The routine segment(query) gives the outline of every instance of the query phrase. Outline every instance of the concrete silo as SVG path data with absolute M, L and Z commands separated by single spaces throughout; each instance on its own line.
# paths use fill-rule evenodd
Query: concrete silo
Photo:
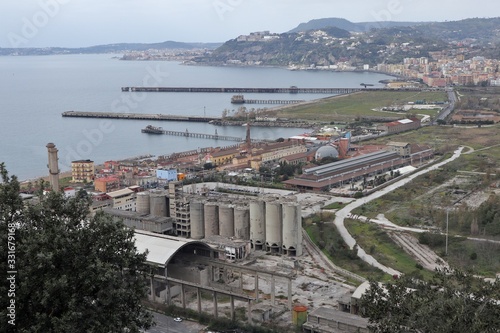
M 237 239 L 250 240 L 250 210 L 248 206 L 244 205 L 237 205 L 234 209 L 234 235 Z
M 283 239 L 283 243 L 282 246 L 283 254 L 286 254 L 290 256 L 298 256 L 302 255 L 302 237 L 301 214 L 301 207 L 299 203 L 293 202 L 287 202 L 282 204 Z
M 282 245 L 282 211 L 281 202 L 277 200 L 271 199 L 267 199 L 265 207 L 265 224 L 266 246 L 266 250 L 275 253 L 280 253 Z
M 152 191 L 150 195 L 150 214 L 154 216 L 164 217 L 168 216 L 167 209 L 167 200 L 166 193 L 162 191 Z
M 256 250 L 265 250 L 266 231 L 265 228 L 265 201 L 261 200 L 250 201 L 250 239 L 252 247 Z
M 205 237 L 205 229 L 204 224 L 205 226 L 204 211 L 204 204 L 202 200 L 192 199 L 190 202 L 190 220 L 191 238 L 196 239 L 201 239 Z
M 219 235 L 225 237 L 234 237 L 234 205 L 228 204 L 221 204 L 219 207 Z
M 141 192 L 137 193 L 136 206 L 136 212 L 140 214 L 150 215 L 150 193 L 146 191 L 145 192 Z
M 205 237 L 216 235 L 219 235 L 219 225 L 218 202 L 205 202 L 204 207 L 204 225 Z

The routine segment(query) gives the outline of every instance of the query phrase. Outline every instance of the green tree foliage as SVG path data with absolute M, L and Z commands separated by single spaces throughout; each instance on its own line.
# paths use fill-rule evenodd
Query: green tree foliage
M 2 241 L 0 246 L 4 259 L 6 255 L 6 231 L 15 236 L 11 239 L 15 245 L 15 286 L 16 332 L 138 332 L 142 328 L 149 328 L 152 324 L 152 315 L 140 304 L 147 287 L 146 275 L 149 271 L 145 262 L 146 254 L 137 253 L 134 243 L 132 230 L 102 214 L 89 218 L 89 200 L 80 192 L 76 198 L 68 199 L 61 194 L 51 193 L 41 198 L 39 203 L 24 206 L 18 196 L 19 184 L 14 176 L 10 180 L 4 167 L 1 163 L 0 168 L 3 181 L 0 185 L 0 224 Z M 2 306 L 2 325 L 6 324 L 5 302 Z M 2 283 L 2 301 L 7 293 Z M 2 259 L 2 272 L 8 271 Z
M 496 236 L 500 235 L 500 198 L 494 194 L 489 197 L 487 201 L 483 202 L 477 210 L 476 213 L 477 219 L 479 222 L 479 231 L 484 234 L 491 236 Z
M 460 332 L 477 333 L 500 332 L 500 279 L 492 283 L 475 277 L 470 273 L 459 271 L 444 270 L 436 272 L 432 280 L 428 282 L 413 279 L 406 276 L 384 285 L 371 280 L 369 289 L 361 299 L 361 308 L 365 316 L 369 318 L 371 328 L 375 333 L 410 332 L 428 333 L 435 332 L 445 333 Z

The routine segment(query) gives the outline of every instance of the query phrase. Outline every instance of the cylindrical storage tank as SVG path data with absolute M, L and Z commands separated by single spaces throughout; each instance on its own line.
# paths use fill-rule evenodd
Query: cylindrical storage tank
M 205 237 L 204 220 L 204 206 L 203 201 L 194 199 L 190 201 L 190 218 L 191 238 L 196 239 L 201 239 Z
M 291 202 L 287 202 L 282 205 L 283 239 L 283 254 L 286 254 L 290 256 L 298 256 L 302 255 L 302 237 L 301 214 L 301 208 L 300 204 Z
M 294 325 L 301 327 L 307 320 L 307 307 L 303 305 L 297 305 L 293 307 L 292 314 L 292 321 Z
M 237 239 L 250 240 L 250 210 L 248 206 L 241 206 L 239 205 L 234 208 L 234 235 Z
M 167 213 L 167 202 L 166 195 L 163 191 L 159 191 L 157 192 L 151 192 L 150 197 L 150 214 L 154 216 L 164 217 L 168 216 Z
M 261 200 L 250 201 L 250 239 L 252 247 L 257 250 L 262 250 L 265 245 L 266 234 L 265 233 L 265 201 Z
M 234 237 L 234 206 L 229 204 L 223 204 L 219 206 L 219 235 L 225 237 Z
M 204 207 L 204 225 L 205 237 L 215 235 L 219 235 L 219 225 L 218 208 L 218 204 L 215 202 L 205 202 Z
M 139 214 L 146 214 L 146 215 L 150 214 L 150 193 L 148 192 L 140 192 L 137 194 L 136 205 L 136 212 Z
M 266 200 L 265 219 L 266 249 L 268 251 L 275 253 L 281 252 L 282 242 L 282 212 L 281 203 L 278 201 L 274 201 L 268 200 L 267 202 Z

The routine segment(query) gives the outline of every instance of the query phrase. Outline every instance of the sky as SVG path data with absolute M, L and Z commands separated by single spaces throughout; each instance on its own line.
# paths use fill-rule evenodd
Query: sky
M 497 1 L 491 0 L 326 0 L 65 0 L 1 0 L 0 5 L 0 47 L 78 47 L 127 42 L 150 43 L 170 40 L 184 42 L 223 42 L 251 32 L 267 30 L 271 32 L 280 33 L 291 30 L 299 24 L 314 19 L 333 17 L 344 18 L 353 22 L 404 21 L 451 21 L 477 17 L 500 17 L 500 7 Z

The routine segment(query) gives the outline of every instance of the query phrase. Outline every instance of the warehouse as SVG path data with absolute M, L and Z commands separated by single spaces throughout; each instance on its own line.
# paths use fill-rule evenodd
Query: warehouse
M 411 160 L 401 157 L 397 152 L 382 150 L 360 156 L 343 160 L 303 170 L 303 174 L 293 179 L 283 182 L 289 188 L 295 188 L 301 190 L 309 190 L 318 191 L 327 190 L 332 187 L 342 186 L 369 175 L 373 175 L 404 166 L 409 164 Z

